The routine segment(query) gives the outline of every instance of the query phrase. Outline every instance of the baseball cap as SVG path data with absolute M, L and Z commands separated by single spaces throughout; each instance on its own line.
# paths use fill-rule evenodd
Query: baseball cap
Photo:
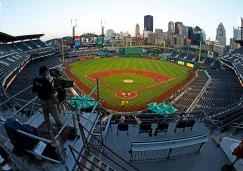
M 41 66 L 39 69 L 39 74 L 44 74 L 46 70 L 47 72 L 48 70 L 49 69 L 45 66 Z

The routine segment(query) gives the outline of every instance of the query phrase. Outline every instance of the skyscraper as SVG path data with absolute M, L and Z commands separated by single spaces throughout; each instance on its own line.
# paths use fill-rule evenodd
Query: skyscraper
M 176 22 L 175 25 L 175 34 L 179 34 L 179 29 L 183 26 L 183 22 Z
M 226 46 L 226 31 L 222 23 L 221 22 L 218 26 L 217 30 L 216 31 L 216 40 L 218 40 L 221 45 Z
M 109 37 L 113 37 L 114 35 L 114 30 L 112 29 L 108 29 L 106 32 L 106 36 Z
M 147 16 L 144 16 L 144 31 L 146 27 L 147 31 L 149 31 L 153 32 L 153 16 L 149 15 L 145 15 Z
M 138 23 L 136 25 L 135 33 L 135 37 L 137 37 L 140 33 L 140 27 Z
M 181 29 L 181 35 L 187 38 L 188 38 L 188 27 L 187 27 L 183 25 Z
M 193 30 L 194 30 L 193 27 L 188 27 L 188 37 L 191 41 L 192 45 L 194 41 L 194 37 Z
M 206 40 L 206 34 L 204 30 L 203 29 L 201 30 L 203 38 L 203 42 L 207 41 Z
M 168 32 L 173 33 L 175 32 L 174 22 L 172 21 L 171 20 L 168 24 Z
M 241 39 L 241 34 L 240 29 L 233 27 L 233 38 L 239 40 Z
M 161 29 L 155 29 L 155 33 L 159 36 L 162 36 L 163 32 L 163 30 Z

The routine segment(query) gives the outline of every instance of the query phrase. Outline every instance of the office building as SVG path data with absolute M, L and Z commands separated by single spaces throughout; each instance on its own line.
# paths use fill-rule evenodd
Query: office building
M 135 32 L 135 36 L 136 38 L 139 34 L 140 36 L 140 27 L 138 23 L 136 25 Z
M 205 42 L 206 40 L 206 34 L 204 30 L 203 29 L 201 30 L 202 34 L 203 38 L 202 36 L 202 41 Z
M 241 32 L 239 28 L 237 28 L 233 27 L 233 38 L 239 40 L 241 39 Z
M 213 45 L 213 52 L 214 52 L 218 53 L 218 57 L 222 56 L 223 55 L 225 50 L 225 46 L 221 44 L 218 40 L 216 40 Z
M 189 46 L 191 45 L 191 40 L 188 38 L 184 38 L 184 45 Z
M 202 29 L 200 27 L 196 26 L 193 31 L 193 44 L 199 46 L 200 46 L 200 42 L 203 42 L 203 36 Z
M 194 44 L 198 46 L 200 46 L 200 42 L 203 42 L 203 33 L 202 35 L 201 31 L 194 33 L 194 40 L 193 44 Z
M 240 44 L 237 43 L 233 40 L 235 39 L 230 38 L 230 49 L 233 50 L 240 48 Z
M 179 29 L 183 26 L 183 22 L 176 22 L 175 25 L 175 34 L 178 35 L 179 35 Z
M 112 29 L 108 29 L 106 32 L 106 36 L 109 37 L 113 37 L 114 35 L 114 30 Z
M 218 40 L 218 41 L 221 45 L 226 46 L 226 31 L 222 23 L 221 22 L 218 26 L 218 28 L 216 30 L 216 40 Z
M 168 24 L 168 31 L 169 33 L 173 33 L 174 35 L 175 29 L 174 22 L 172 21 L 171 20 Z
M 194 40 L 194 32 L 193 34 L 194 30 L 193 27 L 188 27 L 188 38 L 190 39 L 192 44 L 193 44 Z
M 163 32 L 163 30 L 161 29 L 155 29 L 155 33 L 159 35 L 157 36 L 162 36 Z
M 187 38 L 188 36 L 188 27 L 187 27 L 183 25 L 179 30 L 179 35 L 181 35 Z
M 178 48 L 185 46 L 184 45 L 184 37 L 179 35 L 172 35 L 170 38 L 170 46 L 172 46 Z
M 150 31 L 153 32 L 153 16 L 149 15 L 145 15 L 147 16 L 144 16 L 144 31 L 146 27 L 146 31 Z

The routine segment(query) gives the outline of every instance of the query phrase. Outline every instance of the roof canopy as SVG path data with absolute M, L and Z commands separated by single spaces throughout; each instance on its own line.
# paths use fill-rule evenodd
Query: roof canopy
M 178 110 L 176 109 L 172 106 L 167 105 L 163 103 L 158 104 L 155 102 L 153 102 L 148 104 L 147 105 L 151 111 L 152 111 L 157 114 L 164 115 L 166 116 L 174 113 Z
M 75 102 L 76 100 L 77 107 L 80 111 L 81 106 L 83 103 L 88 97 L 89 96 L 85 95 L 83 96 L 75 96 L 71 98 L 73 99 L 77 99 L 75 100 L 69 100 L 69 104 L 75 107 Z M 96 106 L 97 102 L 98 101 L 95 101 L 91 96 L 83 106 L 82 108 L 87 109 L 87 108 Z
M 30 39 L 34 39 L 39 38 L 45 35 L 43 34 L 38 34 L 30 35 L 14 36 L 9 35 L 5 33 L 0 32 L 0 42 L 4 42 L 5 43 L 10 42 L 23 40 Z

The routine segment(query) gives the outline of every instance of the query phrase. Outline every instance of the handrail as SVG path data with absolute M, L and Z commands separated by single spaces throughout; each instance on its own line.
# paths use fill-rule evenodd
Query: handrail
M 61 162 L 57 160 L 44 156 L 36 153 L 30 150 L 24 150 L 27 152 L 35 156 L 37 156 L 43 159 L 45 159 L 52 162 L 56 163 L 61 164 Z
M 77 154 L 78 152 L 79 157 L 80 156 L 93 165 L 97 168 L 103 171 L 105 171 L 105 170 L 101 168 L 97 165 L 85 157 L 75 149 L 69 145 L 69 147 L 71 151 L 74 150 Z M 81 164 L 79 161 L 77 164 Z M 74 156 L 73 152 L 72 152 L 73 156 Z M 77 161 L 75 157 L 76 163 Z M 87 168 L 86 165 L 85 168 Z M 80 167 L 80 169 L 81 169 L 81 168 Z
M 69 146 L 71 153 L 75 160 L 78 165 L 79 169 L 81 170 L 83 168 L 80 168 L 80 165 L 90 171 L 92 171 L 92 170 L 88 168 L 79 162 L 78 161 L 75 156 L 73 152 L 71 146 L 70 148 L 70 144 Z M 78 152 L 78 154 L 79 154 L 79 153 Z
M 93 136 L 91 132 L 80 123 L 79 122 L 80 127 L 84 129 L 89 134 L 97 141 L 104 146 L 112 153 L 127 164 L 136 170 L 139 171 L 139 169 L 138 169 L 134 166 L 132 165 L 117 154 L 106 145 L 104 143 L 94 136 Z M 115 161 L 111 159 L 111 161 L 115 163 Z
M 51 140 L 47 140 L 47 139 L 36 136 L 23 131 L 17 129 L 16 131 L 19 133 L 20 133 L 29 137 L 33 139 L 34 139 L 45 142 L 45 143 L 50 144 L 53 142 Z
M 88 96 L 87 98 L 86 96 L 86 98 L 81 105 L 80 108 L 81 109 L 91 96 L 97 88 L 97 85 L 90 93 Z
M 86 142 L 89 144 L 97 151 L 101 154 L 105 156 L 107 158 L 113 162 L 121 168 L 127 171 L 128 171 L 128 170 L 112 159 L 103 152 L 98 149 L 95 147 L 89 142 Z
M 12 96 L 2 103 L 0 105 L 1 106 L 14 98 L 25 91 L 26 90 L 32 87 L 32 85 L 28 87 L 23 90 L 22 90 L 13 96 Z
M 38 98 L 36 97 L 30 101 L 26 104 L 20 108 L 20 109 L 10 116 L 7 118 L 12 118 L 13 117 L 20 111 L 31 103 Z
M 195 106 L 198 101 L 201 96 L 202 98 L 202 96 L 207 88 L 210 82 L 211 82 L 211 78 L 208 77 L 208 79 L 206 83 L 201 90 L 197 96 L 191 104 L 186 111 L 187 112 L 191 111 L 194 106 Z M 205 72 L 207 76 L 209 75 Z

